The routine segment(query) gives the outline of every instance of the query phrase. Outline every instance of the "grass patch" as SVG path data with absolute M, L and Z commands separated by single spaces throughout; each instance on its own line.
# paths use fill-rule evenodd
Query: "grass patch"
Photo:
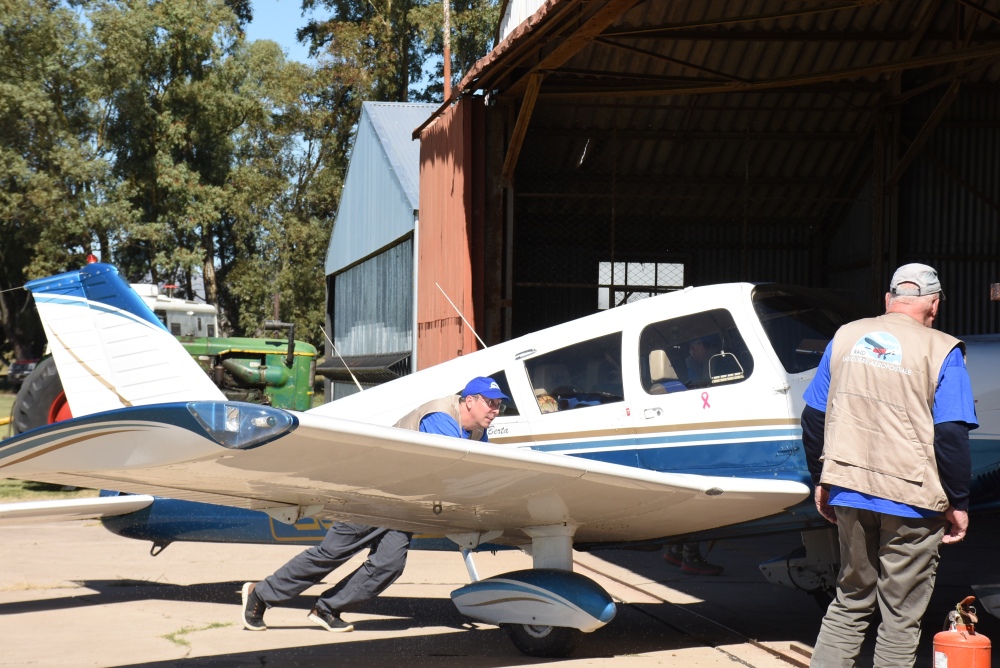
M 196 632 L 232 626 L 232 622 L 223 623 L 215 622 L 203 627 L 198 628 L 194 627 L 184 627 L 172 633 L 161 636 L 163 638 L 178 646 L 190 647 L 190 642 L 183 636 Z
M 0 503 L 23 501 L 65 499 L 88 497 L 95 497 L 100 493 L 96 490 L 77 488 L 66 490 L 62 486 L 38 482 L 9 479 L 0 479 Z M 0 418 L 6 419 L 10 417 L 16 394 L 9 391 L 0 391 Z M 10 425 L 0 425 L 0 438 L 5 438 L 11 435 Z
M 12 410 L 16 394 L 8 391 L 0 391 L 0 421 L 5 420 L 11 417 Z M 0 438 L 5 438 L 11 435 L 10 425 L 0 425 Z
M 64 490 L 61 486 L 38 482 L 9 479 L 0 479 L 0 502 L 10 502 L 40 500 L 67 499 L 99 496 L 99 492 L 95 490 L 78 488 L 73 490 Z

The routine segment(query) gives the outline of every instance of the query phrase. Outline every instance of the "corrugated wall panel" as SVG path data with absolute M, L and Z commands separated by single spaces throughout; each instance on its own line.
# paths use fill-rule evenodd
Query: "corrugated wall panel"
M 471 140 L 473 105 L 482 103 L 477 99 L 463 97 L 423 131 L 421 136 L 420 213 L 418 221 L 417 362 L 420 369 L 478 350 L 478 341 L 439 289 L 439 285 L 472 326 L 476 328 L 476 306 L 473 271 L 482 271 L 482 259 L 474 257 L 474 238 L 472 232 Z
M 917 261 L 933 265 L 939 272 L 947 298 L 940 313 L 938 324 L 941 329 L 956 335 L 1000 332 L 1000 304 L 989 300 L 990 283 L 1000 282 L 1000 129 L 996 121 L 1000 116 L 1000 92 L 979 90 L 961 94 L 900 183 L 900 212 L 899 263 Z M 903 134 L 912 138 L 941 96 L 926 96 L 906 109 L 903 121 Z
M 407 240 L 333 277 L 334 293 L 332 322 L 336 347 L 343 356 L 412 351 L 412 302 L 413 250 L 412 238 Z

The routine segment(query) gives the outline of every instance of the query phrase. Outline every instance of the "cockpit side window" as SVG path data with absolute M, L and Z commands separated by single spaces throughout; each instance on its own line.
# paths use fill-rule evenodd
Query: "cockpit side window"
M 624 393 L 622 378 L 621 351 L 622 334 L 619 332 L 572 345 L 525 361 L 525 369 L 542 414 L 623 401 Z
M 645 391 L 650 394 L 664 394 L 731 383 L 741 382 L 752 374 L 754 365 L 752 357 L 729 312 L 723 308 L 652 323 L 645 328 L 640 336 L 639 355 L 640 378 Z
M 828 343 L 841 325 L 872 314 L 857 306 L 828 293 L 819 293 L 811 290 L 789 286 L 765 285 L 756 288 L 753 295 L 753 306 L 774 351 L 788 373 L 801 373 L 817 367 Z
M 511 399 L 502 401 L 500 415 L 505 416 L 518 416 L 519 412 L 510 389 L 508 381 L 506 377 L 505 371 L 501 370 L 488 375 L 495 381 L 496 381 L 502 392 Z

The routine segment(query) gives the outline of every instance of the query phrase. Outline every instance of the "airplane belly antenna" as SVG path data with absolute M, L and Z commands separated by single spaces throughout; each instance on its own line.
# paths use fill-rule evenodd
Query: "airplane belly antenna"
M 436 281 L 435 285 L 441 292 L 449 303 L 477 339 L 484 349 L 488 348 L 488 347 L 462 313 L 439 284 Z

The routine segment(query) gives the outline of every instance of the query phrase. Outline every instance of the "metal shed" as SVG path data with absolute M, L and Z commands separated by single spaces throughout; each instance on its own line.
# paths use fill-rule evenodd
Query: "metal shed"
M 937 266 L 949 297 L 939 327 L 955 334 L 991 333 L 1000 328 L 1000 305 L 989 301 L 989 285 L 1000 277 L 1000 0 L 717 1 L 547 0 L 517 26 L 501 25 L 502 41 L 466 75 L 449 100 L 414 134 L 452 136 L 450 154 L 422 145 L 421 185 L 447 181 L 441 170 L 458 165 L 468 182 L 466 202 L 437 223 L 482 242 L 467 244 L 470 285 L 481 285 L 471 309 L 488 344 L 592 312 L 598 308 L 685 285 L 733 281 L 780 281 L 827 288 L 859 303 L 877 306 L 894 266 L 916 260 Z M 518 18 L 528 11 L 518 4 L 506 16 Z M 439 280 L 421 268 L 420 282 Z
M 376 384 L 409 373 L 413 364 L 414 296 L 414 238 L 419 207 L 419 142 L 412 138 L 412 129 L 427 118 L 436 106 L 424 104 L 364 102 L 326 260 L 327 292 L 327 331 L 331 333 L 339 356 L 327 345 L 326 363 L 316 370 L 327 378 L 327 401 L 358 391 L 347 368 L 363 383 Z

